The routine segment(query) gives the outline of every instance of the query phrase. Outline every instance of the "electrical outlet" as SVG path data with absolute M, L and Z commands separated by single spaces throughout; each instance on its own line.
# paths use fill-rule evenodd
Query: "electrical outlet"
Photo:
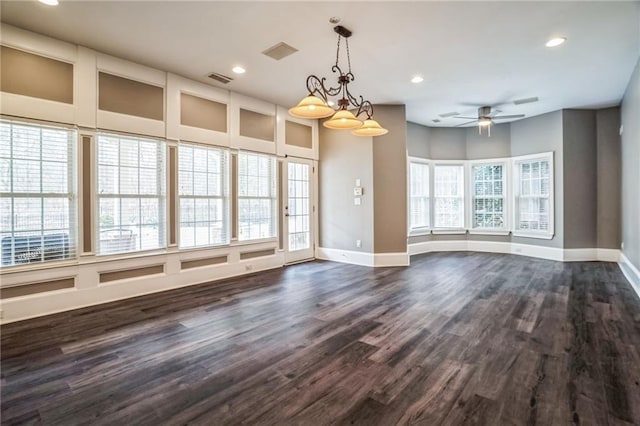
M 362 243 L 361 240 L 357 239 L 359 240 L 356 240 L 356 246 L 357 248 L 361 248 L 362 247 Z
M 624 247 L 624 242 L 622 242 L 621 244 L 621 248 L 623 251 Z

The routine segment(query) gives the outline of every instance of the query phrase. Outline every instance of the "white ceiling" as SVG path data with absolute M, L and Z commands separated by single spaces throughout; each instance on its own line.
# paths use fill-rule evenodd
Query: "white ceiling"
M 234 81 L 221 87 L 287 106 L 294 105 L 305 93 L 305 80 L 308 73 L 332 78 L 330 68 L 335 60 L 336 36 L 328 19 L 335 15 L 354 33 L 350 40 L 352 67 L 355 77 L 352 90 L 375 103 L 407 104 L 407 120 L 431 126 L 453 126 L 465 121 L 451 118 L 434 123 L 439 114 L 456 111 L 465 115 L 475 115 L 477 106 L 502 104 L 502 114 L 524 114 L 531 116 L 564 108 L 595 108 L 618 105 L 640 53 L 640 2 L 523 2 L 480 1 L 466 2 L 352 2 L 265 2 L 146 1 L 138 2 L 61 1 L 58 7 L 49 7 L 32 0 L 15 2 L 2 0 L 0 13 L 3 22 L 215 85 L 206 75 L 213 71 L 234 77 Z M 282 40 L 300 51 L 279 61 L 261 55 L 263 51 Z M 553 35 L 568 37 L 564 45 L 550 50 L 543 45 Z M 512 100 L 538 96 L 539 102 L 515 107 Z M 248 69 L 244 75 L 234 75 L 230 69 L 239 64 Z M 424 75 L 424 82 L 416 85 L 408 82 L 414 74 Z

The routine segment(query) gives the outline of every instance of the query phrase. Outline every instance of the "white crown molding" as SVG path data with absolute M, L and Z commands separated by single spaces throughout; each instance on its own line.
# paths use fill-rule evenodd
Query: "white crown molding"
M 619 256 L 620 260 L 618 264 L 620 268 L 624 275 L 630 283 L 635 292 L 640 298 L 640 270 L 627 258 L 623 252 L 620 252 Z

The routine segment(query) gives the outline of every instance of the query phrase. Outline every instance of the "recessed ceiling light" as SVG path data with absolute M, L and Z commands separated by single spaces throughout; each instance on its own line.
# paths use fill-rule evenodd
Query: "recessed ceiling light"
M 564 37 L 555 37 L 557 38 L 553 38 L 547 41 L 546 46 L 547 47 L 554 47 L 558 46 L 562 44 L 566 41 L 566 38 Z
M 331 100 L 330 100 L 326 103 L 330 106 L 334 106 L 335 104 L 335 102 Z
M 232 71 L 237 74 L 242 74 L 246 72 L 245 68 L 244 68 L 240 66 L 236 66 L 232 68 Z
M 411 82 L 415 84 L 420 83 L 424 81 L 424 78 L 418 74 L 411 79 Z
M 46 5 L 52 6 L 56 6 L 59 4 L 58 0 L 37 0 L 40 2 Z

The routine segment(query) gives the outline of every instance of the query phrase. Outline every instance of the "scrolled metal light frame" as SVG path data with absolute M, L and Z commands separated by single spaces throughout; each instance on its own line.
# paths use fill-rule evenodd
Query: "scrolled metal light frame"
M 306 82 L 307 89 L 310 95 L 315 95 L 319 97 L 327 104 L 329 97 L 343 96 L 338 101 L 339 110 L 343 109 L 345 110 L 350 107 L 357 108 L 357 112 L 354 114 L 357 118 L 362 114 L 366 114 L 366 119 L 371 119 L 373 115 L 373 105 L 369 100 L 365 100 L 363 96 L 354 96 L 350 91 L 348 85 L 356 79 L 351 70 L 350 57 L 348 39 L 352 34 L 350 30 L 338 25 L 333 29 L 338 35 L 336 62 L 330 69 L 334 74 L 338 74 L 337 82 L 339 86 L 333 87 L 326 87 L 327 78 L 314 75 L 308 75 Z M 345 40 L 348 68 L 348 72 L 344 73 L 339 64 L 340 54 L 340 42 L 343 37 Z

